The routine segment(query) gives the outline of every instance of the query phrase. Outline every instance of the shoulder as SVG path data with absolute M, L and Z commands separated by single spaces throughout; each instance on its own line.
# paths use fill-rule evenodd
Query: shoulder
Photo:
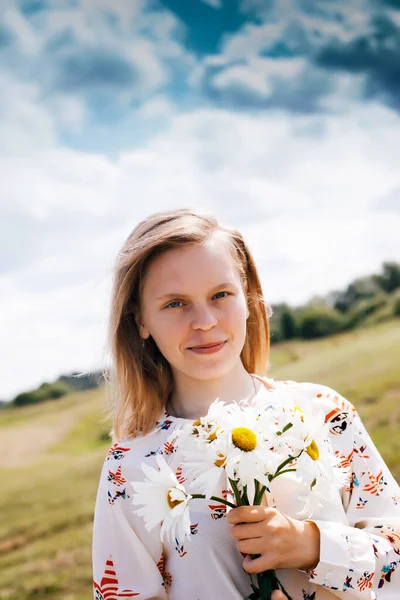
M 357 413 L 356 409 L 352 403 L 337 390 L 325 384 L 307 381 L 303 382 L 289 380 L 284 381 L 274 381 L 276 391 L 292 402 L 313 412 L 323 412 L 325 416 L 325 423 L 329 424 L 329 430 L 332 435 L 339 435 L 348 429 L 352 424 Z

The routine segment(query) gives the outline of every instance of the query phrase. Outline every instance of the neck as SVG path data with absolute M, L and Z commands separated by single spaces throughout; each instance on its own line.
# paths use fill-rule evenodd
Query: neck
M 249 400 L 253 398 L 263 384 L 248 373 L 241 362 L 239 368 L 234 368 L 234 373 L 230 372 L 216 379 L 199 380 L 185 376 L 181 373 L 175 378 L 174 387 L 170 398 L 166 406 L 166 410 L 173 416 L 195 420 L 207 414 L 211 403 L 217 399 L 228 404 L 245 399 Z

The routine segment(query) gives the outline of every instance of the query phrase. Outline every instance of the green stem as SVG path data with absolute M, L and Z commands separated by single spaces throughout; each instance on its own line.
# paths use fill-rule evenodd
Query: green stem
M 255 490 L 253 504 L 255 505 L 257 504 L 256 499 L 257 501 L 259 491 L 260 483 L 258 480 L 255 480 Z
M 236 508 L 236 505 L 235 505 L 227 500 L 212 496 L 210 499 L 224 504 L 232 508 Z M 200 498 L 204 499 L 206 495 L 202 494 L 192 494 L 192 499 L 196 499 Z
M 243 505 L 242 499 L 240 493 L 240 492 L 235 481 L 233 479 L 229 478 L 229 481 L 230 483 L 235 496 L 235 501 L 236 499 L 237 506 L 239 506 Z
M 248 506 L 250 504 L 249 501 L 247 493 L 247 486 L 246 484 L 243 488 L 243 495 L 242 493 L 243 499 L 243 504 Z
M 289 594 L 285 589 L 281 582 L 277 579 L 277 583 L 279 587 L 288 600 L 292 600 L 290 595 Z
M 265 571 L 258 574 L 257 577 L 260 595 L 260 600 L 270 600 L 271 595 L 274 588 L 273 585 L 273 571 Z
M 284 473 L 290 472 L 294 472 L 297 470 L 293 468 L 294 469 L 288 469 L 280 471 L 279 472 L 279 473 L 274 475 L 271 480 L 271 481 L 280 475 Z
M 256 506 L 257 505 L 260 505 L 263 496 L 266 490 L 266 486 L 262 486 L 255 501 Z
M 257 574 L 257 580 L 259 587 L 259 594 L 260 600 L 270 600 L 271 595 L 274 590 L 281 590 L 288 600 L 292 600 L 290 596 L 281 583 L 276 575 L 275 570 L 268 570 Z
M 279 467 L 276 472 L 272 477 L 270 480 L 271 481 L 277 477 L 280 473 L 281 470 L 288 464 L 295 459 L 296 459 L 302 454 L 303 450 L 296 456 L 291 456 L 284 461 Z

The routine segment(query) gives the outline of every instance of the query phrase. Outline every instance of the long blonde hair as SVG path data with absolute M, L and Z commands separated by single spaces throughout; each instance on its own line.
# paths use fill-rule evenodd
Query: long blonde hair
M 213 235 L 218 235 L 227 243 L 238 268 L 249 309 L 246 337 L 240 358 L 247 372 L 264 376 L 267 370 L 270 344 L 268 319 L 272 312 L 271 307 L 265 303 L 259 278 L 253 258 L 239 231 L 222 226 L 213 216 L 187 208 L 153 213 L 136 225 L 118 253 L 113 272 L 113 282 L 108 328 L 107 345 L 114 366 L 103 373 L 107 389 L 112 427 L 110 434 L 113 442 L 149 432 L 155 425 L 173 388 L 173 377 L 171 368 L 151 337 L 144 341 L 140 337 L 135 315 L 141 315 L 141 303 L 145 274 L 151 262 L 166 251 L 189 245 L 203 244 Z

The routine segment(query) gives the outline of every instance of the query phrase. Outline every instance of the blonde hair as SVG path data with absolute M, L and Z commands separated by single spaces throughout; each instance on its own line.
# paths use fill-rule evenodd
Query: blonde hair
M 268 318 L 272 312 L 271 307 L 264 302 L 261 284 L 253 258 L 239 231 L 222 226 L 214 217 L 196 210 L 184 208 L 151 214 L 135 227 L 123 245 L 115 262 L 108 329 L 107 344 L 114 367 L 103 373 L 108 394 L 112 424 L 111 435 L 113 442 L 149 432 L 155 425 L 173 388 L 173 377 L 171 368 L 151 337 L 142 342 L 134 315 L 141 315 L 141 303 L 145 274 L 151 262 L 166 251 L 189 245 L 203 244 L 213 235 L 217 235 L 227 243 L 238 268 L 249 309 L 246 338 L 241 354 L 242 363 L 248 372 L 264 376 L 267 370 L 270 343 Z

